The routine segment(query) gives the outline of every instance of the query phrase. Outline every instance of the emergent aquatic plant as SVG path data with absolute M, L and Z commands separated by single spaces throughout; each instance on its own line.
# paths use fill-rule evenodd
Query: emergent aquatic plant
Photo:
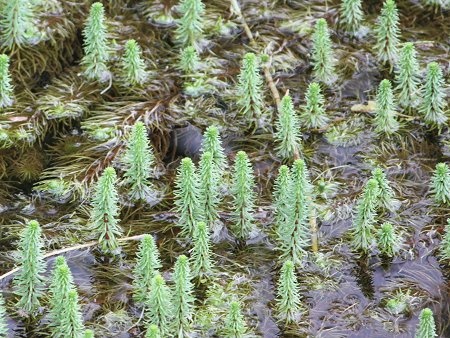
M 84 334 L 83 338 L 94 338 L 94 332 L 92 330 L 88 329 L 86 329 Z
M 393 225 L 388 222 L 384 222 L 381 226 L 377 233 L 377 244 L 378 248 L 382 254 L 388 257 L 392 257 L 396 255 L 399 251 L 401 247 L 402 241 L 400 235 L 396 233 Z
M 308 128 L 321 128 L 325 127 L 329 120 L 329 119 L 324 108 L 324 98 L 321 92 L 320 85 L 317 83 L 310 83 L 307 90 L 306 97 L 305 95 L 306 104 L 302 113 L 300 116 L 301 124 Z
M 367 254 L 374 240 L 373 229 L 375 221 L 376 209 L 379 203 L 379 188 L 377 180 L 372 178 L 368 180 L 364 188 L 363 195 L 358 201 L 356 215 L 353 222 L 353 234 L 352 245 L 355 250 L 360 250 Z
M 361 27 L 361 23 L 364 15 L 362 9 L 361 0 L 342 0 L 340 8 L 340 20 L 346 31 L 347 31 L 353 34 Z
M 225 319 L 224 326 L 224 334 L 223 332 L 225 338 L 245 338 L 247 331 L 247 327 L 243 316 L 241 312 L 241 307 L 240 303 L 236 301 L 232 301 L 229 308 L 228 313 Z
M 279 156 L 284 159 L 289 159 L 299 155 L 302 147 L 301 144 L 301 136 L 298 118 L 293 105 L 292 99 L 287 93 L 282 99 L 280 104 L 278 117 L 276 123 L 276 132 L 274 137 L 278 144 L 276 149 Z
M 146 298 L 150 289 L 152 280 L 162 266 L 158 249 L 154 239 L 152 235 L 147 234 L 144 235 L 138 248 L 136 264 L 133 273 L 133 296 L 135 300 L 140 303 L 145 301 Z
M 399 201 L 395 199 L 394 192 L 387 179 L 385 172 L 380 168 L 375 168 L 372 172 L 372 178 L 378 182 L 379 190 L 379 200 L 380 206 L 386 209 L 386 210 L 393 211 L 397 210 L 400 205 Z
M 175 183 L 176 188 L 174 192 L 175 198 L 175 204 L 176 210 L 179 214 L 179 219 L 178 226 L 180 226 L 182 230 L 181 235 L 193 238 L 195 225 L 197 221 L 201 220 L 200 209 L 199 196 L 198 179 L 195 166 L 190 158 L 184 158 L 178 168 Z
M 183 49 L 182 49 L 178 65 L 178 68 L 183 71 L 186 75 L 193 75 L 199 67 L 200 62 L 198 54 L 196 50 L 193 46 L 189 46 Z
M 209 227 L 212 228 L 214 223 L 218 220 L 218 206 L 220 202 L 220 194 L 219 190 L 220 186 L 220 179 L 219 172 L 214 163 L 214 159 L 212 153 L 208 151 L 202 153 L 199 165 L 200 172 L 199 193 L 200 208 L 204 216 L 204 219 Z
M 144 84 L 148 78 L 148 73 L 146 70 L 145 62 L 142 58 L 142 52 L 140 47 L 137 42 L 133 39 L 126 41 L 125 48 L 125 52 L 122 58 L 122 64 L 124 84 L 126 86 L 135 86 Z
M 278 235 L 280 241 L 284 241 L 284 236 L 286 236 L 286 225 L 289 219 L 289 210 L 290 206 L 289 202 L 291 197 L 291 182 L 290 171 L 287 165 L 282 165 L 279 169 L 277 178 L 276 178 L 274 183 L 273 198 L 276 231 Z
M 202 152 L 210 152 L 213 156 L 214 162 L 217 168 L 217 171 L 222 173 L 227 170 L 228 166 L 226 154 L 225 156 L 224 151 L 218 128 L 215 126 L 208 126 L 203 135 L 202 146 Z
M 252 53 L 248 53 L 244 56 L 238 79 L 237 93 L 238 99 L 237 103 L 242 114 L 246 117 L 246 121 L 249 123 L 254 120 L 259 120 L 263 103 L 262 94 L 262 87 L 263 81 L 261 76 L 259 63 L 256 55 Z
M 310 242 L 309 219 L 309 214 L 311 206 L 312 188 L 306 163 L 301 158 L 295 161 L 291 170 L 291 182 L 289 190 L 289 197 L 287 201 L 287 209 L 286 211 L 287 219 L 284 226 L 279 226 L 278 231 L 283 233 L 276 234 L 281 239 L 280 248 L 282 252 L 282 259 L 289 259 L 296 265 L 301 265 L 303 259 L 306 254 L 306 249 Z
M 427 71 L 425 83 L 421 90 L 422 102 L 419 109 L 421 113 L 424 117 L 425 123 L 432 126 L 436 126 L 441 129 L 448 119 L 444 110 L 446 103 L 446 96 L 444 88 L 444 84 L 445 84 L 442 71 L 437 62 L 431 62 L 427 67 Z
M 122 231 L 118 223 L 119 208 L 118 193 L 116 187 L 116 183 L 117 179 L 115 170 L 111 167 L 107 167 L 103 172 L 98 181 L 95 187 L 94 195 L 92 201 L 91 220 L 90 218 L 91 227 L 96 234 L 102 251 L 107 254 L 116 252 L 118 248 L 117 236 L 121 235 Z
M 8 325 L 6 319 L 6 312 L 4 300 L 2 295 L 0 292 L 0 337 L 7 337 L 8 335 Z
M 239 151 L 236 155 L 232 178 L 232 187 L 231 189 L 233 197 L 232 208 L 232 212 L 233 224 L 231 228 L 232 232 L 238 239 L 243 240 L 247 239 L 250 233 L 254 228 L 254 214 L 256 194 L 255 191 L 255 185 L 253 169 L 247 155 L 244 151 Z
M 7 55 L 1 53 L 0 58 L 0 108 L 11 106 L 13 103 L 13 87 L 11 83 L 11 77 L 9 69 L 9 59 Z
M 195 227 L 194 238 L 194 246 L 189 253 L 191 253 L 192 271 L 194 276 L 200 278 L 212 274 L 213 265 L 209 232 L 208 228 L 205 222 L 198 222 Z
M 391 68 L 396 63 L 398 56 L 398 48 L 400 31 L 398 27 L 399 23 L 399 17 L 396 4 L 394 0 L 386 0 L 383 5 L 381 12 L 376 24 L 375 31 L 377 35 L 377 41 L 374 47 L 379 62 L 384 63 L 388 62 L 391 64 Z
M 407 42 L 402 49 L 398 65 L 398 69 L 396 71 L 395 82 L 397 85 L 396 89 L 398 92 L 398 102 L 403 107 L 414 107 L 418 104 L 419 88 L 419 66 L 416 55 L 417 54 L 413 42 Z
M 182 18 L 177 21 L 178 25 L 176 31 L 176 35 L 175 39 L 180 45 L 182 47 L 192 46 L 197 47 L 198 43 L 202 36 L 203 28 L 203 16 L 205 11 L 205 7 L 201 0 L 181 0 L 179 5 L 180 11 Z
M 302 312 L 300 300 L 300 295 L 294 263 L 289 260 L 284 262 L 277 285 L 276 298 L 276 305 L 277 317 L 281 320 L 283 320 L 287 323 L 289 323 L 297 321 Z
M 10 0 L 2 3 L 0 7 L 0 45 L 11 50 L 14 45 L 21 46 L 26 44 L 37 35 L 35 23 L 34 2 L 30 2 L 29 0 Z
M 437 163 L 433 176 L 431 180 L 431 191 L 437 204 L 450 204 L 450 170 L 449 166 L 445 163 Z
M 108 72 L 108 68 L 106 63 L 109 59 L 107 41 L 107 30 L 105 22 L 104 8 L 101 2 L 96 2 L 91 5 L 90 13 L 83 31 L 84 42 L 83 46 L 84 50 L 84 54 L 81 63 L 85 68 L 84 75 L 90 80 L 98 80 L 103 81 L 107 80 L 109 76 Z
M 148 328 L 146 332 L 145 338 L 161 338 L 160 330 L 159 329 L 157 325 L 151 324 Z
M 419 316 L 419 322 L 417 330 L 415 334 L 415 338 L 432 338 L 437 337 L 433 313 L 429 308 L 424 308 L 421 312 Z
M 127 142 L 127 146 L 123 160 L 126 170 L 124 177 L 124 184 L 130 187 L 129 192 L 129 196 L 134 200 L 146 200 L 150 195 L 152 190 L 149 181 L 154 161 L 154 157 L 147 134 L 145 124 L 139 121 L 134 124 L 131 134 Z
M 82 315 L 78 301 L 78 295 L 77 290 L 73 289 L 68 292 L 64 308 L 62 314 L 61 319 L 61 323 L 58 332 L 59 333 L 53 337 L 76 338 L 82 338 L 84 334 L 84 327 L 82 319 Z
M 375 128 L 375 132 L 380 133 L 388 134 L 389 135 L 395 133 L 399 128 L 399 123 L 396 119 L 395 102 L 390 80 L 385 79 L 381 81 L 379 86 L 376 98 L 376 102 L 375 117 L 373 121 Z
M 449 219 L 448 217 L 447 222 L 445 229 L 445 233 L 440 243 L 440 255 L 442 260 L 450 260 L 450 217 Z
M 49 303 L 49 317 L 51 329 L 50 329 L 54 337 L 61 337 L 61 325 L 63 312 L 67 304 L 67 298 L 68 292 L 74 288 L 73 279 L 71 272 L 64 257 L 62 256 L 58 256 L 55 261 L 55 265 L 51 279 L 51 283 L 49 289 L 50 298 Z
M 146 301 L 146 319 L 148 323 L 156 325 L 160 330 L 162 335 L 165 336 L 170 332 L 171 323 L 173 316 L 172 295 L 164 279 L 160 274 L 156 274 L 153 278 L 150 292 Z
M 190 337 L 194 308 L 194 303 L 195 299 L 193 295 L 194 287 L 193 283 L 191 282 L 192 276 L 188 258 L 184 255 L 180 255 L 177 259 L 174 268 L 173 281 L 174 279 L 173 307 L 174 321 L 173 319 L 174 333 L 179 338 Z
M 332 44 L 329 33 L 327 23 L 325 19 L 321 18 L 316 22 L 315 29 L 313 35 L 312 55 L 313 73 L 316 80 L 326 83 L 329 83 L 333 81 L 335 77 L 335 61 L 333 57 L 332 48 Z
M 19 254 L 18 259 L 21 267 L 14 280 L 15 293 L 20 297 L 16 305 L 19 312 L 23 311 L 29 315 L 33 315 L 34 311 L 39 308 L 40 304 L 39 299 L 43 292 L 44 288 L 44 279 L 43 275 L 46 264 L 43 257 L 43 240 L 41 236 L 42 231 L 38 222 L 34 220 L 30 220 L 27 224 L 20 237 L 19 246 Z

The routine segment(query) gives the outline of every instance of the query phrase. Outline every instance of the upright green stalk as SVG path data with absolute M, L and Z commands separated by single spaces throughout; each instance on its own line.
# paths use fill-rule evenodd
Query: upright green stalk
M 181 52 L 180 59 L 178 64 L 178 68 L 182 70 L 186 75 L 193 75 L 198 70 L 200 62 L 199 61 L 199 57 L 195 47 L 191 46 L 189 46 L 181 50 Z
M 4 300 L 2 295 L 0 292 L 0 337 L 7 337 L 8 335 L 8 325 L 6 319 L 6 312 Z
M 238 98 L 237 104 L 239 105 L 240 111 L 246 118 L 249 123 L 255 119 L 259 120 L 263 103 L 262 94 L 262 87 L 263 81 L 261 76 L 259 63 L 256 55 L 252 53 L 247 53 L 244 57 L 238 78 L 237 94 Z
M 158 271 L 162 266 L 158 249 L 154 239 L 152 235 L 146 234 L 142 239 L 138 249 L 136 264 L 133 273 L 133 294 L 135 301 L 140 303 L 144 302 L 151 287 L 151 282 L 153 278 L 158 272 Z
M 427 71 L 425 83 L 421 88 L 422 103 L 419 108 L 421 113 L 424 117 L 425 123 L 432 126 L 437 126 L 440 130 L 448 119 L 444 110 L 447 104 L 445 90 L 444 91 L 445 84 L 442 71 L 439 65 L 435 62 L 431 62 L 427 67 Z
M 287 323 L 296 322 L 301 314 L 301 310 L 300 295 L 294 263 L 288 259 L 283 265 L 277 287 L 276 300 L 276 305 L 277 315 L 280 320 L 284 320 Z
M 445 229 L 445 233 L 441 241 L 440 246 L 440 255 L 442 260 L 450 260 L 450 217 L 449 219 L 448 217 L 447 222 Z
M 160 330 L 162 336 L 166 336 L 170 331 L 171 323 L 173 316 L 172 296 L 169 289 L 166 284 L 164 278 L 160 274 L 156 274 L 152 280 L 152 284 L 150 293 L 146 302 L 146 319 L 148 323 L 156 325 Z
M 105 81 L 109 78 L 108 69 L 106 62 L 109 60 L 107 41 L 107 30 L 105 22 L 104 8 L 101 2 L 96 2 L 91 5 L 90 13 L 83 31 L 84 43 L 84 55 L 81 63 L 85 68 L 84 75 L 90 80 L 96 80 Z
M 342 0 L 340 8 L 341 18 L 341 22 L 345 29 L 347 31 L 353 34 L 361 27 L 361 23 L 363 20 L 364 15 L 362 9 L 361 0 Z
M 399 201 L 395 199 L 394 192 L 390 185 L 385 173 L 381 168 L 375 168 L 372 172 L 372 177 L 377 181 L 379 188 L 379 199 L 380 205 L 384 208 L 388 210 L 393 211 L 397 210 L 399 206 Z
M 368 180 L 364 189 L 363 194 L 358 203 L 356 216 L 353 222 L 353 236 L 352 245 L 355 250 L 360 250 L 367 253 L 374 240 L 373 231 L 376 213 L 376 208 L 379 204 L 379 188 L 377 180 L 372 178 Z
M 399 128 L 399 123 L 396 119 L 395 102 L 390 80 L 385 79 L 381 81 L 379 86 L 376 98 L 376 106 L 374 122 L 375 128 L 375 132 L 380 134 L 384 133 L 389 135 L 395 133 Z
M 160 338 L 162 337 L 160 333 L 160 331 L 157 325 L 151 324 L 148 328 L 146 332 L 145 338 Z
M 227 158 L 224 151 L 218 128 L 215 126 L 208 126 L 203 135 L 202 152 L 211 152 L 213 156 L 214 162 L 217 168 L 217 171 L 223 173 L 228 167 Z
M 299 159 L 294 162 L 291 172 L 291 185 L 289 189 L 288 207 L 287 214 L 287 220 L 284 226 L 278 230 L 284 233 L 278 233 L 278 237 L 281 239 L 280 248 L 282 252 L 282 258 L 291 260 L 296 265 L 301 265 L 303 259 L 306 254 L 306 249 L 310 243 L 309 214 L 311 206 L 312 189 L 307 168 L 304 160 Z
M 424 308 L 421 312 L 419 316 L 419 322 L 417 330 L 415 334 L 415 338 L 432 338 L 437 337 L 433 313 L 429 308 Z
M 194 228 L 197 221 L 201 220 L 199 196 L 198 177 L 196 173 L 196 169 L 194 164 L 190 158 L 183 158 L 177 171 L 177 175 L 175 181 L 175 186 L 176 188 L 174 192 L 175 198 L 175 204 L 176 210 L 179 214 L 179 225 L 182 230 L 181 235 L 192 238 L 194 234 Z
M 310 83 L 305 97 L 306 105 L 300 117 L 301 121 L 301 124 L 308 128 L 321 128 L 325 127 L 329 120 L 324 107 L 324 98 L 321 92 L 320 85 L 317 83 Z
M 231 229 L 233 233 L 238 239 L 243 240 L 247 239 L 254 226 L 254 213 L 256 196 L 253 169 L 247 155 L 244 151 L 239 151 L 236 155 L 232 178 L 232 187 L 231 189 L 233 197 L 232 208 L 232 216 L 234 223 Z
M 301 150 L 301 136 L 298 118 L 294 109 L 292 98 L 287 94 L 282 98 L 279 110 L 279 114 L 276 123 L 276 132 L 274 136 L 278 144 L 277 148 L 276 148 L 278 156 L 284 159 L 289 159 L 294 157 L 294 155 L 298 156 Z
M 396 89 L 398 92 L 398 102 L 403 107 L 413 107 L 417 106 L 419 93 L 419 66 L 416 55 L 417 54 L 413 43 L 407 41 L 402 49 L 398 66 L 396 72 L 395 81 L 397 85 Z
M 224 338 L 242 338 L 246 337 L 247 328 L 244 317 L 241 312 L 241 306 L 239 302 L 235 301 L 230 303 L 230 307 L 226 318 L 224 324 Z
M 395 256 L 399 251 L 401 247 L 402 241 L 400 235 L 396 233 L 393 225 L 388 222 L 384 222 L 381 226 L 377 233 L 377 242 L 378 248 L 382 254 L 391 257 Z
M 316 22 L 315 29 L 313 34 L 312 57 L 313 71 L 315 79 L 322 82 L 326 83 L 330 83 L 335 77 L 335 61 L 333 57 L 332 48 L 332 41 L 331 41 L 326 20 L 322 18 Z
M 398 56 L 399 34 L 400 34 L 399 25 L 399 18 L 396 4 L 394 0 L 386 0 L 383 5 L 380 15 L 376 24 L 375 31 L 377 35 L 377 41 L 374 47 L 378 57 L 379 62 L 384 63 L 390 62 L 391 66 L 396 63 Z
M 133 200 L 145 200 L 151 193 L 151 187 L 149 180 L 154 162 L 154 157 L 147 134 L 146 126 L 140 121 L 135 123 L 132 129 L 130 138 L 127 143 L 127 147 L 123 161 L 126 168 L 126 172 L 124 176 L 124 183 L 130 187 L 129 194 Z
M 202 278 L 205 276 L 211 275 L 213 272 L 213 265 L 211 249 L 210 250 L 211 243 L 210 245 L 209 231 L 206 223 L 202 222 L 198 222 L 195 227 L 194 238 L 194 246 L 191 250 L 191 258 L 193 274 L 196 277 Z
M 94 332 L 92 330 L 88 329 L 86 329 L 84 334 L 83 338 L 94 338 Z
M 200 208 L 204 216 L 205 221 L 211 229 L 213 225 L 218 219 L 218 206 L 220 202 L 220 174 L 215 165 L 213 156 L 211 152 L 207 151 L 202 153 L 199 168 L 200 166 L 199 196 Z
M 176 40 L 182 47 L 193 46 L 197 46 L 200 39 L 201 39 L 203 30 L 203 16 L 205 11 L 205 7 L 201 0 L 181 0 L 179 5 L 180 11 L 182 18 L 177 21 L 178 25 L 176 32 Z
M 35 10 L 32 1 L 26 0 L 10 0 L 6 1 L 3 1 L 0 7 L 0 45 L 10 50 L 15 46 L 13 45 L 22 46 L 30 42 L 37 34 L 35 23 Z
M 277 178 L 274 183 L 273 199 L 274 203 L 275 222 L 277 235 L 279 240 L 283 242 L 288 230 L 286 229 L 286 225 L 290 217 L 289 211 L 290 213 L 291 183 L 291 177 L 289 169 L 286 165 L 282 165 L 279 169 Z
M 20 237 L 18 263 L 22 266 L 13 280 L 15 292 L 20 298 L 16 305 L 19 312 L 23 311 L 32 316 L 36 310 L 40 307 L 40 303 L 39 299 L 44 290 L 44 278 L 43 274 L 46 268 L 46 264 L 44 260 L 43 244 L 43 240 L 41 236 L 42 231 L 38 222 L 34 220 L 27 222 L 26 228 L 22 232 Z
M 13 103 L 13 87 L 11 83 L 11 76 L 9 70 L 9 59 L 7 55 L 1 53 L 0 58 L 0 108 L 11 106 Z
M 111 167 L 107 167 L 103 172 L 96 185 L 93 198 L 91 204 L 92 206 L 90 223 L 92 228 L 96 234 L 102 251 L 107 254 L 116 252 L 118 248 L 117 236 L 121 235 L 122 231 L 118 223 L 119 207 L 118 195 L 116 187 L 116 181 L 117 179 L 115 170 Z
M 450 204 L 450 170 L 449 166 L 445 163 L 438 163 L 434 172 L 431 182 L 431 191 L 437 204 Z
M 56 259 L 49 290 L 50 297 L 49 306 L 49 318 L 51 327 L 51 331 L 54 337 L 61 337 L 60 333 L 62 320 L 63 320 L 63 312 L 67 305 L 67 298 L 68 292 L 74 288 L 73 277 L 64 257 L 59 255 Z
M 174 296 L 173 300 L 174 316 L 174 320 L 173 322 L 175 335 L 179 338 L 189 337 L 192 330 L 192 323 L 194 311 L 194 303 L 195 299 L 193 294 L 194 286 L 192 282 L 191 283 L 192 277 L 188 259 L 185 255 L 180 255 L 175 264 L 173 277 L 174 283 Z
M 145 62 L 142 58 L 142 52 L 140 47 L 137 42 L 133 39 L 126 41 L 124 57 L 123 55 L 122 59 L 122 63 L 123 75 L 125 81 L 125 85 L 132 86 L 143 85 L 148 78 L 148 73 L 146 70 Z
M 84 334 L 84 328 L 81 311 L 78 302 L 78 295 L 77 290 L 73 289 L 68 292 L 66 300 L 64 309 L 62 313 L 61 323 L 59 328 L 58 333 L 55 337 L 72 338 L 82 338 Z

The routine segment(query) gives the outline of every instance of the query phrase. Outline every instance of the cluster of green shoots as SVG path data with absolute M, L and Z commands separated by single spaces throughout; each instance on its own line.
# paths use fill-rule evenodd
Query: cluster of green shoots
M 377 53 L 378 60 L 382 63 L 390 63 L 392 67 L 396 62 L 398 58 L 398 50 L 400 30 L 399 29 L 399 18 L 398 11 L 395 0 L 386 0 L 383 5 L 380 16 L 379 17 L 375 29 L 377 35 L 376 38 L 375 50 Z
M 342 0 L 340 9 L 341 15 L 341 22 L 347 32 L 354 34 L 361 28 L 361 24 L 365 15 L 363 14 L 361 0 Z
M 0 58 L 0 109 L 2 108 L 11 106 L 13 103 L 13 87 L 10 73 L 9 68 L 9 59 L 7 55 L 1 53 Z
M 424 308 L 420 313 L 419 318 L 419 322 L 417 330 L 415 334 L 415 338 L 432 338 L 437 337 L 435 324 L 434 320 L 433 313 L 429 308 Z
M 312 57 L 313 73 L 315 78 L 319 81 L 326 83 L 331 83 L 335 78 L 335 61 L 333 57 L 332 48 L 332 43 L 330 37 L 326 20 L 322 18 L 316 22 L 315 28 L 313 36 Z
M 433 176 L 431 180 L 431 191 L 434 197 L 435 202 L 439 205 L 450 204 L 450 170 L 449 166 L 445 163 L 437 163 Z

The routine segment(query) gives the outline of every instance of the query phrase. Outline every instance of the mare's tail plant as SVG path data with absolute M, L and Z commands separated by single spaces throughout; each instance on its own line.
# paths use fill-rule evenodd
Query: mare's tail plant
M 174 318 L 173 323 L 175 336 L 179 338 L 190 337 L 192 323 L 194 311 L 194 303 L 195 299 L 193 294 L 194 288 L 192 281 L 192 276 L 188 258 L 184 255 L 180 255 L 177 259 L 174 268 L 173 281 L 174 279 L 173 310 Z
M 419 318 L 419 322 L 417 330 L 415 334 L 415 338 L 432 338 L 437 337 L 435 324 L 434 320 L 433 313 L 429 308 L 424 308 L 420 313 Z
M 440 255 L 442 260 L 450 260 L 450 217 L 449 219 L 448 217 L 447 222 L 445 229 L 445 233 L 440 244 Z
M 236 155 L 232 178 L 232 193 L 233 197 L 232 208 L 232 216 L 234 224 L 231 229 L 234 235 L 240 240 L 244 240 L 248 238 L 250 233 L 254 228 L 254 214 L 256 194 L 255 191 L 255 185 L 253 169 L 247 155 L 244 151 L 239 151 Z
M 413 108 L 417 106 L 419 93 L 419 66 L 416 55 L 417 54 L 413 42 L 407 42 L 402 49 L 395 78 L 396 90 L 398 93 L 398 102 L 403 107 Z
M 306 249 L 310 242 L 309 219 L 309 214 L 311 206 L 312 189 L 306 164 L 303 159 L 299 159 L 294 162 L 291 172 L 291 182 L 289 190 L 289 197 L 287 201 L 286 220 L 285 225 L 278 227 L 278 238 L 281 239 L 280 248 L 282 252 L 282 259 L 289 259 L 296 265 L 301 265 L 303 259 L 306 254 Z
M 152 324 L 148 326 L 146 333 L 145 338 L 162 338 L 160 331 L 157 325 Z
M 172 295 L 163 277 L 158 273 L 153 278 L 150 292 L 146 301 L 146 319 L 148 323 L 156 325 L 160 330 L 162 336 L 166 336 L 170 331 L 171 323 L 172 325 L 173 314 Z
M 325 19 L 321 18 L 316 22 L 315 29 L 313 35 L 312 55 L 313 73 L 316 80 L 322 82 L 326 83 L 330 83 L 334 80 L 335 76 L 335 61 L 333 57 L 332 48 L 332 43 L 331 41 L 327 23 Z
M 2 295 L 0 292 L 0 337 L 7 337 L 8 335 L 8 325 L 6 319 L 6 312 L 4 300 Z
M 395 232 L 395 227 L 390 223 L 385 221 L 381 226 L 377 233 L 377 245 L 380 252 L 384 255 L 388 257 L 393 257 L 398 253 L 401 248 L 402 242 L 400 235 Z
M 56 259 L 49 290 L 50 297 L 49 304 L 49 311 L 50 329 L 54 337 L 61 337 L 61 325 L 63 317 L 63 312 L 67 305 L 67 298 L 68 292 L 74 288 L 73 279 L 71 272 L 64 257 L 59 255 Z
M 147 72 L 144 60 L 142 58 L 142 52 L 140 47 L 137 42 L 133 39 L 126 41 L 125 48 L 125 52 L 122 58 L 122 64 L 124 84 L 131 87 L 143 85 L 148 78 L 148 72 Z
M 148 234 L 144 235 L 138 248 L 136 264 L 133 273 L 133 297 L 135 301 L 140 303 L 144 302 L 150 290 L 153 277 L 158 273 L 158 271 L 162 266 L 158 249 L 154 239 L 152 235 Z
M 212 153 L 208 151 L 202 153 L 199 167 L 200 171 L 199 192 L 199 198 L 200 206 L 206 222 L 210 229 L 212 228 L 214 223 L 218 220 L 218 206 L 220 202 L 220 173 L 214 163 L 214 159 Z
M 244 56 L 238 79 L 237 94 L 238 98 L 237 103 L 241 112 L 245 117 L 248 124 L 252 124 L 254 120 L 258 121 L 257 126 L 261 116 L 261 112 L 263 103 L 262 92 L 262 87 L 263 81 L 260 72 L 259 62 L 256 55 L 252 53 L 248 53 Z
M 193 46 L 197 48 L 203 32 L 203 16 L 205 11 L 205 7 L 201 0 L 180 0 L 180 14 L 183 16 L 178 21 L 178 26 L 176 30 L 176 34 L 175 38 L 178 43 L 181 47 Z
M 210 240 L 208 227 L 205 222 L 198 222 L 195 227 L 194 238 L 194 246 L 191 250 L 191 255 L 192 269 L 194 277 L 198 277 L 200 279 L 213 273 L 213 265 Z
M 320 85 L 317 83 L 311 83 L 308 87 L 307 92 L 305 97 L 306 105 L 301 115 L 300 114 L 301 124 L 308 128 L 321 128 L 325 127 L 329 120 L 324 107 L 324 98 L 321 92 Z
M 117 179 L 115 170 L 111 167 L 107 167 L 103 172 L 98 181 L 95 187 L 94 195 L 92 201 L 91 219 L 90 221 L 93 229 L 97 236 L 101 249 L 105 254 L 116 253 L 119 246 L 118 244 L 117 237 L 121 235 L 122 231 L 118 223 L 119 208 L 118 193 L 116 187 L 116 183 Z
M 274 186 L 273 196 L 274 206 L 276 233 L 280 236 L 279 240 L 283 241 L 287 231 L 286 226 L 290 216 L 289 213 L 291 193 L 290 189 L 291 187 L 291 177 L 289 168 L 285 165 L 281 165 L 279 169 L 277 178 L 275 179 Z
M 295 157 L 299 157 L 302 146 L 301 145 L 301 133 L 300 133 L 298 117 L 294 109 L 292 98 L 287 94 L 282 98 L 279 110 L 279 114 L 276 123 L 276 132 L 274 136 L 278 143 L 276 150 L 278 155 L 285 160 Z
M 241 307 L 240 303 L 236 301 L 231 301 L 229 309 L 224 324 L 224 338 L 244 338 L 247 332 L 247 328 L 244 317 L 241 312 Z
M 431 193 L 433 194 L 435 202 L 440 205 L 445 204 L 450 204 L 450 170 L 449 166 L 445 163 L 437 163 L 433 176 L 431 180 Z
M 361 0 L 342 0 L 340 8 L 340 14 L 341 22 L 345 30 L 350 33 L 355 34 L 360 28 L 363 20 L 364 14 L 363 15 Z
M 107 42 L 107 28 L 105 22 L 104 8 L 102 3 L 96 2 L 91 5 L 90 13 L 83 31 L 84 43 L 84 55 L 82 59 L 81 64 L 85 67 L 84 74 L 89 80 L 95 80 L 106 81 L 109 77 L 107 62 L 109 57 Z
M 130 197 L 134 200 L 146 200 L 151 194 L 152 189 L 149 180 L 154 161 L 154 157 L 147 134 L 145 124 L 139 121 L 135 123 L 132 129 L 130 137 L 127 143 L 127 147 L 123 161 L 126 168 L 126 171 L 124 175 L 124 184 L 130 187 L 129 192 Z
M 378 182 L 379 190 L 379 198 L 380 206 L 387 210 L 392 211 L 397 210 L 400 205 L 399 201 L 395 199 L 394 192 L 390 185 L 385 173 L 381 168 L 375 168 L 372 172 L 372 177 Z
M 16 45 L 20 47 L 29 43 L 37 36 L 37 32 L 35 24 L 35 15 L 36 17 L 34 2 L 27 0 L 7 0 L 9 1 L 4 1 L 0 7 L 0 42 L 2 47 L 5 47 L 10 50 Z
M 374 47 L 379 62 L 383 63 L 390 63 L 391 67 L 395 64 L 398 58 L 398 48 L 400 31 L 398 26 L 399 24 L 399 16 L 395 0 L 386 0 L 383 5 L 381 12 L 376 24 L 375 31 L 377 35 L 377 41 Z
M 175 183 L 176 188 L 174 192 L 175 198 L 175 204 L 176 210 L 179 214 L 179 225 L 181 228 L 181 235 L 190 238 L 192 238 L 194 234 L 195 223 L 201 219 L 199 197 L 198 177 L 195 166 L 191 159 L 186 157 L 187 158 L 182 159 L 180 166 L 178 168 Z
M 178 68 L 183 71 L 186 75 L 194 75 L 195 73 L 198 69 L 200 65 L 200 62 L 198 54 L 196 50 L 193 46 L 189 46 L 183 49 L 182 49 L 180 57 L 178 64 Z
M 222 173 L 227 170 L 228 167 L 227 158 L 224 151 L 218 128 L 215 126 L 208 126 L 203 135 L 202 148 L 202 152 L 209 152 L 213 155 L 214 163 L 217 168 L 217 171 Z
M 373 230 L 375 221 L 376 209 L 379 204 L 379 186 L 377 180 L 372 178 L 368 180 L 364 189 L 363 194 L 359 201 L 358 200 L 356 215 L 353 224 L 353 234 L 352 245 L 355 250 L 359 250 L 367 253 L 374 240 Z
M 425 83 L 421 90 L 422 102 L 419 109 L 424 118 L 426 124 L 433 126 L 437 126 L 440 130 L 447 120 L 448 119 L 444 110 L 446 103 L 446 96 L 444 88 L 445 84 L 442 71 L 437 62 L 431 62 L 427 67 L 427 71 Z
M 278 319 L 287 323 L 297 322 L 302 312 L 300 300 L 300 295 L 294 263 L 289 260 L 284 262 L 278 282 L 276 296 L 276 310 Z
M 82 338 L 84 334 L 84 327 L 82 319 L 82 315 L 78 301 L 78 294 L 76 290 L 72 288 L 67 294 L 65 305 L 61 318 L 61 322 L 58 334 L 53 337 L 76 338 Z
M 83 338 L 94 338 L 94 332 L 92 330 L 88 329 L 86 329 L 84 334 Z
M 389 135 L 395 133 L 399 128 L 399 123 L 396 119 L 395 102 L 391 84 L 389 80 L 385 79 L 381 81 L 379 86 L 376 98 L 376 102 L 375 117 L 373 121 L 375 128 L 375 132 L 379 134 L 387 134 Z
M 11 106 L 13 103 L 13 87 L 11 83 L 11 77 L 9 69 L 9 59 L 7 55 L 1 53 L 0 58 L 0 108 Z
M 21 234 L 19 245 L 19 263 L 21 267 L 14 280 L 14 285 L 15 293 L 20 297 L 16 305 L 16 307 L 20 313 L 33 316 L 34 311 L 38 309 L 40 305 L 39 299 L 43 293 L 44 289 L 44 278 L 43 274 L 46 268 L 43 255 L 43 240 L 41 236 L 42 231 L 38 222 L 34 220 L 30 220 Z

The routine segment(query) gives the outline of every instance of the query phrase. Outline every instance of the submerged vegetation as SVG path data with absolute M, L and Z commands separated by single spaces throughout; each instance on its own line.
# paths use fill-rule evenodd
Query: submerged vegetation
M 448 110 L 448 3 L 442 0 L 365 2 L 353 0 L 252 2 L 248 0 L 223 2 L 193 0 L 76 2 L 10 0 L 0 6 L 0 337 L 232 337 L 449 337 L 448 281 L 450 262 L 450 188 Z

